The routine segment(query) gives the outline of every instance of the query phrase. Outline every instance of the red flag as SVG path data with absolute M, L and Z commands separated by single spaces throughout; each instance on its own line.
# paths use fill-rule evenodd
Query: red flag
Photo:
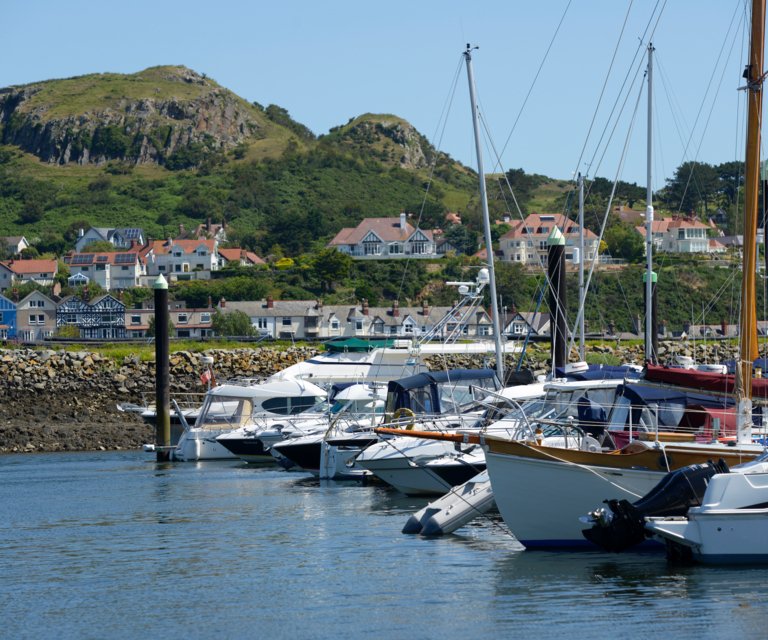
M 212 379 L 212 375 L 210 369 L 206 369 L 201 375 L 200 377 L 202 384 L 206 384 Z

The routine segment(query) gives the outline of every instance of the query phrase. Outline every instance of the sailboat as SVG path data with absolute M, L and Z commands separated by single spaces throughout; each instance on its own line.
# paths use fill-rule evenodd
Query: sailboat
M 763 454 L 757 461 L 711 476 L 699 506 L 690 507 L 684 517 L 647 517 L 646 532 L 666 542 L 669 558 L 690 560 L 711 564 L 768 562 L 768 455 Z M 740 432 L 748 433 L 753 418 L 751 405 L 756 382 L 751 376 L 752 362 L 757 355 L 756 343 L 755 266 L 758 199 L 758 175 L 763 76 L 766 1 L 753 0 L 750 60 L 744 75 L 747 80 L 748 112 L 744 241 L 744 264 L 743 268 L 740 361 L 735 381 L 739 407 Z
M 633 501 L 647 494 L 669 470 L 712 459 L 723 459 L 730 467 L 754 459 L 763 452 L 763 446 L 752 441 L 752 424 L 751 396 L 753 390 L 768 401 L 768 388 L 760 381 L 752 381 L 751 364 L 756 354 L 756 315 L 754 303 L 755 245 L 757 191 L 748 195 L 747 207 L 751 212 L 745 227 L 745 252 L 742 317 L 741 366 L 735 377 L 712 373 L 694 372 L 690 374 L 647 365 L 645 375 L 645 384 L 696 389 L 723 396 L 723 411 L 739 418 L 736 441 L 713 438 L 709 442 L 696 441 L 693 434 L 686 435 L 682 442 L 678 433 L 666 435 L 658 430 L 650 440 L 635 439 L 617 452 L 568 450 L 544 446 L 537 441 L 520 441 L 488 434 L 483 439 L 488 470 L 498 508 L 506 524 L 521 543 L 528 548 L 595 548 L 582 534 L 583 525 L 579 518 L 606 498 Z M 740 390 L 737 408 L 728 407 L 725 397 L 735 388 Z M 754 189 L 757 185 L 756 145 L 752 154 L 754 165 Z M 755 79 L 761 76 L 762 59 L 753 66 Z

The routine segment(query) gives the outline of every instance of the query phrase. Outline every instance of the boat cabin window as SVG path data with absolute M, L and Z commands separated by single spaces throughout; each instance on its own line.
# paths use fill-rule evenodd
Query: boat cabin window
M 306 411 L 323 403 L 324 397 L 308 396 L 299 396 L 295 397 L 284 397 L 272 398 L 265 400 L 262 404 L 262 408 L 266 411 L 280 415 L 295 415 Z
M 249 398 L 242 398 L 223 396 L 209 396 L 206 400 L 200 416 L 195 425 L 196 428 L 209 429 L 236 428 L 245 424 L 251 417 L 253 409 L 253 401 Z

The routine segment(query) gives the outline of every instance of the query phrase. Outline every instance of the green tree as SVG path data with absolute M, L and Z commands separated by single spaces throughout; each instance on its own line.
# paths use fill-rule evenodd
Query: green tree
M 237 337 L 254 336 L 256 332 L 247 314 L 239 310 L 224 312 L 216 310 L 212 319 L 212 327 L 216 335 Z
M 604 238 L 611 256 L 625 259 L 629 262 L 636 262 L 641 261 L 644 255 L 644 242 L 643 238 L 631 225 L 624 223 L 612 218 L 615 222 L 605 231 Z
M 351 257 L 332 247 L 323 249 L 312 257 L 310 264 L 315 276 L 320 280 L 323 291 L 328 292 L 333 291 L 334 283 L 348 277 L 353 261 Z

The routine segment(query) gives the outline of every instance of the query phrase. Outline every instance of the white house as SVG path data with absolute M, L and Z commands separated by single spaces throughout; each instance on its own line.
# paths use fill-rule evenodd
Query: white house
M 424 258 L 441 257 L 437 250 L 433 231 L 419 229 L 408 222 L 406 213 L 401 213 L 399 218 L 365 218 L 355 228 L 344 228 L 330 241 L 329 246 L 358 259 L 389 259 L 409 257 Z
M 43 286 L 50 286 L 54 284 L 55 278 L 58 272 L 58 264 L 56 260 L 41 259 L 17 260 L 12 260 L 0 262 L 0 290 L 5 290 L 14 285 L 30 282 L 34 282 Z
M 214 239 L 204 239 L 176 240 L 170 239 L 151 242 L 144 252 L 147 276 L 154 276 L 162 274 L 171 281 L 178 280 L 209 279 L 211 272 L 219 269 L 218 241 Z
M 88 282 L 98 283 L 106 291 L 127 289 L 139 286 L 141 282 L 141 276 L 145 274 L 145 268 L 138 251 L 129 252 L 92 253 L 72 254 L 65 256 L 64 261 L 68 266 L 71 274 L 68 280 L 71 285 L 84 284 Z
M 527 265 L 537 265 L 546 264 L 546 258 L 548 250 L 547 240 L 552 230 L 556 227 L 563 233 L 566 241 L 566 260 L 573 260 L 575 251 L 580 241 L 580 229 L 577 223 L 569 219 L 562 214 L 540 214 L 534 213 L 529 215 L 522 221 L 510 221 L 511 229 L 499 239 L 499 249 L 504 261 L 516 262 Z M 584 229 L 584 262 L 591 262 L 597 254 L 599 249 L 598 237 L 588 229 Z
M 709 243 L 709 233 L 710 227 L 700 221 L 687 218 L 663 218 L 652 221 L 652 238 L 654 249 L 661 252 L 676 253 L 709 253 L 718 247 Z M 644 239 L 646 234 L 645 226 L 635 226 L 636 232 L 640 233 Z
M 139 228 L 118 228 L 92 227 L 86 231 L 81 229 L 75 245 L 75 253 L 81 253 L 91 244 L 98 242 L 109 242 L 117 249 L 127 250 L 135 246 L 143 245 L 145 241 L 143 230 Z

